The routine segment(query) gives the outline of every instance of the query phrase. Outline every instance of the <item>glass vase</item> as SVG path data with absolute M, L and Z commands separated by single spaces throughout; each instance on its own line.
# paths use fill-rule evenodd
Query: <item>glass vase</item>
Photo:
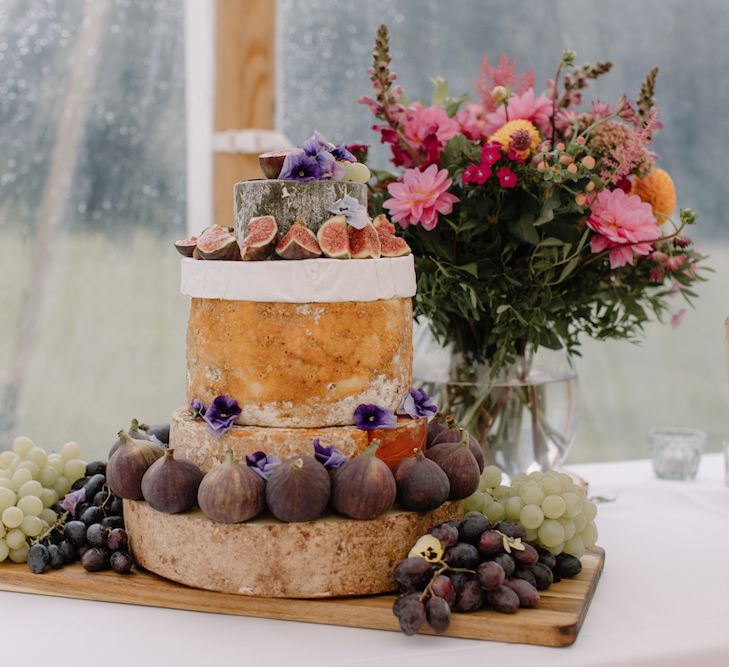
M 577 376 L 572 361 L 564 350 L 552 350 L 542 347 L 535 353 L 529 346 L 517 360 L 494 378 L 490 378 L 488 365 L 467 364 L 461 355 L 450 353 L 446 374 L 433 368 L 434 353 L 431 342 L 425 345 L 416 337 L 416 355 L 415 374 L 417 382 L 428 392 L 442 414 L 452 414 L 458 424 L 470 431 L 481 443 L 487 465 L 496 464 L 510 477 L 519 472 L 542 471 L 560 466 L 564 461 L 572 445 L 577 421 Z M 420 354 L 427 354 L 427 360 L 419 359 Z M 441 356 L 441 364 L 447 357 Z

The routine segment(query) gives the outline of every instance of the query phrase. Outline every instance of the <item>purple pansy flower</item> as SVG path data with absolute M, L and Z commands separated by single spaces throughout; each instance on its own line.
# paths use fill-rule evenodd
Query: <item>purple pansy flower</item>
M 246 464 L 258 475 L 265 480 L 267 481 L 274 468 L 280 464 L 280 459 L 274 455 L 268 456 L 263 451 L 258 451 L 246 456 Z
M 63 499 L 58 505 L 72 516 L 76 516 L 76 508 L 79 503 L 86 501 L 86 493 L 85 489 L 81 488 L 77 490 L 67 493 Z
M 330 151 L 337 161 L 342 161 L 353 162 L 357 162 L 356 158 L 344 145 L 340 145 Z
M 333 179 L 339 181 L 345 176 L 345 168 L 337 162 L 332 154 L 326 151 L 323 151 L 314 156 L 321 170 L 321 179 Z
M 303 151 L 296 151 L 287 154 L 284 161 L 281 171 L 278 177 L 279 180 L 286 180 L 309 181 L 318 180 L 322 178 L 322 170 L 320 165 L 316 158 L 308 155 Z
M 227 396 L 222 395 L 215 398 L 203 416 L 210 432 L 216 437 L 220 437 L 233 426 L 235 420 L 241 413 L 241 409 L 236 400 Z
M 428 418 L 434 416 L 437 412 L 437 408 L 431 401 L 429 396 L 424 390 L 412 387 L 401 402 L 396 412 L 400 415 L 407 415 L 414 419 L 421 418 Z
M 198 398 L 193 398 L 190 404 L 190 410 L 194 419 L 201 419 L 205 416 L 206 409 L 203 402 Z
M 348 195 L 346 195 L 333 203 L 327 210 L 336 215 L 342 215 L 346 217 L 349 224 L 356 229 L 363 229 L 369 222 L 369 218 L 367 208 L 360 204 L 358 200 Z
M 313 157 L 323 151 L 329 152 L 336 150 L 334 145 L 326 140 L 326 138 L 317 131 L 315 131 L 301 146 L 302 150 L 308 155 Z
M 314 438 L 313 443 L 315 459 L 324 465 L 324 467 L 330 470 L 337 470 L 348 458 L 340 452 L 334 445 L 328 446 L 321 445 L 319 438 Z
M 361 404 L 355 409 L 354 416 L 354 422 L 357 427 L 362 430 L 371 430 L 381 428 L 394 428 L 397 423 L 397 419 L 395 415 L 391 410 L 372 404 Z

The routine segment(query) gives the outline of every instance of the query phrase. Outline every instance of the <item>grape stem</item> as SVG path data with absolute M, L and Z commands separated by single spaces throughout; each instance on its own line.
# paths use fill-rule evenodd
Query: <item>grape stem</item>
M 39 543 L 51 534 L 56 528 L 64 526 L 69 515 L 68 510 L 61 515 L 56 520 L 52 526 L 51 526 L 44 532 L 37 537 L 31 542 L 31 546 Z
M 440 568 L 435 571 L 426 587 L 420 595 L 420 601 L 425 602 L 428 598 L 432 596 L 432 585 L 435 579 L 444 572 L 448 571 L 455 572 L 463 572 L 473 574 L 477 573 L 473 569 L 452 567 L 443 561 Z

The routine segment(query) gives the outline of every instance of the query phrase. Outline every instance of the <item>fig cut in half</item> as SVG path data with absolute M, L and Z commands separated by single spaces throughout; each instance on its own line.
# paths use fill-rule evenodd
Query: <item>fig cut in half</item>
M 251 218 L 247 226 L 247 232 L 245 237 L 240 243 L 240 252 L 242 260 L 247 261 L 259 261 L 269 259 L 273 252 L 278 241 L 278 227 L 274 217 L 270 215 L 262 216 Z
M 327 257 L 338 259 L 350 259 L 348 228 L 347 220 L 344 216 L 338 215 L 328 219 L 322 224 L 317 233 L 317 239 L 323 254 Z
M 293 260 L 311 259 L 321 256 L 321 250 L 316 236 L 309 228 L 305 226 L 301 220 L 297 219 L 286 234 L 277 245 L 275 251 L 282 259 Z
M 224 227 L 217 225 L 213 225 L 205 230 L 198 239 L 196 245 L 196 250 L 202 259 L 209 260 L 222 260 L 235 261 L 241 259 L 238 243 L 234 235 L 229 228 Z
M 378 233 L 372 223 L 368 223 L 363 229 L 357 229 L 350 226 L 348 230 L 349 238 L 349 251 L 353 259 L 380 258 L 381 254 L 381 245 Z
M 174 243 L 175 247 L 180 254 L 185 257 L 193 257 L 196 248 L 197 242 L 197 236 L 192 236 L 191 238 L 178 240 Z

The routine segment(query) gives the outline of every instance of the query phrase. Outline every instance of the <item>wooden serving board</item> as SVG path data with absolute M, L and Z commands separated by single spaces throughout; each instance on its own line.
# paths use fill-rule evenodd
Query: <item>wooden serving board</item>
M 25 593 L 176 609 L 394 631 L 399 631 L 398 621 L 391 612 L 395 595 L 309 600 L 258 598 L 193 589 L 164 579 L 146 571 L 140 571 L 128 576 L 121 576 L 111 572 L 89 574 L 78 564 L 37 575 L 30 573 L 27 565 L 0 564 L 0 591 Z M 509 615 L 487 610 L 466 614 L 454 613 L 446 636 L 559 647 L 571 645 L 577 637 L 602 572 L 605 552 L 596 546 L 583 557 L 583 571 L 574 579 L 565 579 L 540 593 L 541 599 L 538 609 L 521 609 L 515 614 Z

